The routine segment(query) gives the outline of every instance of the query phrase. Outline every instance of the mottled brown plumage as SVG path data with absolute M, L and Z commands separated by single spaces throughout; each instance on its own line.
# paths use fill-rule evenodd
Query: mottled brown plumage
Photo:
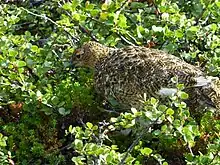
M 167 89 L 170 93 L 170 89 L 175 89 L 175 85 L 171 81 L 171 77 L 178 77 L 178 83 L 185 83 L 186 91 L 191 95 L 191 100 L 188 101 L 192 103 L 198 102 L 201 104 L 210 104 L 219 108 L 220 106 L 220 81 L 216 78 L 208 76 L 197 67 L 189 64 L 177 57 L 169 54 L 163 51 L 136 46 L 129 46 L 122 48 L 110 48 L 95 42 L 88 42 L 80 48 L 76 50 L 74 61 L 77 65 L 90 67 L 95 69 L 94 76 L 94 82 L 96 91 L 107 99 L 111 97 L 121 104 L 127 107 L 133 107 L 138 108 L 142 106 L 140 100 L 142 100 L 145 92 L 147 98 L 154 97 L 159 98 L 163 94 L 167 95 Z

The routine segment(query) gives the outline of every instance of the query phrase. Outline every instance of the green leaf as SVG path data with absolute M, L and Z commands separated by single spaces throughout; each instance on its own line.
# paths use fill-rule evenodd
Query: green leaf
M 186 108 L 186 103 L 184 102 L 179 102 L 181 103 L 176 102 L 173 104 L 177 107 L 182 108 Z
M 165 114 L 172 115 L 174 114 L 174 110 L 173 110 L 170 108 L 168 108 L 166 112 L 167 113 Z
M 93 125 L 92 123 L 88 122 L 87 121 L 86 126 L 90 129 L 92 129 Z
M 153 151 L 153 150 L 147 147 L 145 147 L 145 148 L 140 150 L 143 155 L 149 156 Z
M 194 137 L 192 133 L 189 128 L 190 127 L 185 126 L 183 129 L 184 140 L 187 142 L 193 141 Z
M 36 96 L 39 97 L 37 98 L 42 97 L 42 93 L 38 90 L 37 89 Z
M 132 1 L 131 5 L 130 3 L 131 7 L 132 8 L 137 9 L 146 8 L 145 4 L 141 2 L 138 2 Z
M 199 27 L 197 26 L 191 26 L 187 31 L 186 33 L 189 38 L 193 38 L 191 37 L 195 36 L 195 34 L 199 31 Z
M 217 6 L 218 7 L 220 8 L 220 2 L 218 1 L 215 2 Z
M 91 16 L 95 17 L 99 15 L 98 14 L 100 13 L 100 10 L 96 9 L 94 9 L 90 11 L 91 15 Z
M 193 32 L 197 32 L 199 29 L 199 27 L 197 26 L 191 26 L 189 29 L 189 31 Z
M 190 154 L 186 154 L 186 156 L 185 156 L 188 161 L 192 162 L 194 158 L 194 155 Z
M 113 159 L 114 159 L 112 155 L 108 154 L 106 158 L 106 161 L 109 163 L 111 163 Z
M 111 149 L 114 150 L 118 150 L 119 149 L 117 145 L 111 145 Z
M 164 112 L 167 108 L 167 106 L 163 105 L 159 105 L 158 110 L 159 108 L 159 110 Z
M 98 148 L 95 146 L 94 146 L 90 149 L 96 153 L 91 153 L 93 154 L 102 155 L 105 151 L 105 149 L 103 148 Z
M 218 26 L 217 25 L 213 23 L 213 24 L 210 25 L 212 31 L 216 31 L 218 28 Z
M 168 128 L 167 125 L 163 125 L 161 128 L 162 133 L 163 132 L 166 132 Z
M 112 122 L 117 122 L 118 120 L 118 118 L 113 117 L 109 120 Z
M 72 3 L 72 8 L 74 9 L 78 6 L 80 5 L 81 1 L 82 0 L 73 0 Z
M 137 21 L 141 22 L 142 18 L 141 19 L 141 14 L 140 13 L 136 15 L 137 19 Z
M 22 67 L 26 66 L 26 62 L 24 61 L 17 61 L 17 65 L 18 67 Z
M 108 17 L 108 13 L 107 12 L 104 12 L 100 13 L 100 19 L 102 20 L 106 20 Z
M 187 93 L 180 91 L 179 94 L 180 98 L 183 99 L 183 100 L 188 99 L 189 95 Z
M 72 11 L 70 10 L 72 10 L 71 3 L 70 2 L 64 3 L 63 7 L 62 5 L 63 9 L 68 10 Z
M 166 49 L 170 52 L 175 52 L 173 51 L 177 49 L 177 45 L 174 43 L 170 43 L 166 45 L 165 48 Z
M 75 164 L 76 165 L 84 165 L 86 163 L 83 163 L 83 160 L 85 160 L 85 158 L 81 156 L 77 156 L 79 157 L 72 157 L 72 159 L 71 159 Z
M 66 109 L 62 107 L 58 109 L 58 112 L 62 115 L 64 116 L 70 114 L 70 110 L 66 110 Z
M 181 122 L 179 119 L 175 119 L 173 123 L 174 127 L 177 129 L 179 129 L 177 130 L 181 132 L 182 131 L 182 127 Z
M 184 88 L 184 84 L 177 84 L 177 88 L 180 90 L 183 90 Z
M 57 96 L 53 96 L 51 99 L 51 101 L 53 105 L 58 105 L 59 103 L 59 98 Z
M 103 3 L 101 7 L 101 9 L 105 11 L 106 10 L 108 9 L 108 4 L 107 3 Z
M 120 14 L 119 17 L 118 26 L 122 28 L 126 28 L 127 26 L 127 18 L 122 14 Z
M 73 16 L 74 19 L 78 21 L 80 20 L 80 14 L 76 13 L 74 13 Z
M 183 30 L 176 30 L 175 32 L 175 36 L 178 38 L 182 38 L 184 35 L 182 31 Z
M 150 103 L 153 105 L 157 104 L 158 101 L 154 98 L 152 97 L 151 96 Z
M 74 142 L 75 149 L 81 151 L 83 148 L 83 141 L 79 139 L 75 139 Z
M 152 134 L 156 136 L 160 135 L 161 133 L 161 131 L 159 130 L 155 130 L 155 132 L 154 130 Z
M 0 132 L 0 146 L 4 147 L 7 146 L 6 139 L 7 141 L 7 137 L 4 137 Z
M 18 73 L 23 73 L 24 72 L 24 68 L 20 68 L 22 67 L 18 68 Z
M 34 64 L 33 60 L 29 58 L 26 60 L 27 66 L 32 67 Z
M 25 31 L 25 34 L 26 38 L 30 39 L 31 37 L 32 39 L 32 36 L 30 32 L 29 31 Z
M 31 51 L 37 53 L 39 52 L 39 49 L 37 45 L 32 45 L 31 47 Z
M 138 113 L 137 112 L 136 108 L 131 108 L 131 112 L 134 114 Z
M 94 4 L 86 3 L 86 6 L 85 6 L 88 11 L 93 10 L 95 6 Z
M 137 26 L 137 30 L 136 28 L 137 32 L 138 38 L 143 38 L 142 33 L 144 33 L 145 29 L 141 26 Z
M 154 32 L 161 32 L 165 29 L 162 27 L 158 27 L 154 25 L 153 24 L 152 29 Z
M 45 113 L 47 115 L 51 115 L 53 112 L 54 111 L 50 108 L 45 107 L 40 110 Z
M 72 134 L 73 134 L 75 130 L 72 125 L 70 125 L 68 131 Z
M 98 130 L 100 128 L 96 125 L 94 125 L 92 129 L 94 130 Z
M 18 51 L 17 51 L 13 49 L 9 49 L 9 56 L 11 56 L 16 57 L 14 56 L 18 55 Z

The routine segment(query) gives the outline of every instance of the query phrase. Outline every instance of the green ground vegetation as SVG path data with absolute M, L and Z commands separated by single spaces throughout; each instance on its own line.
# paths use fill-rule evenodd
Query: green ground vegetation
M 92 71 L 84 68 L 75 68 L 72 64 L 71 59 L 76 48 L 83 43 L 90 40 L 95 40 L 105 45 L 115 47 L 122 47 L 126 45 L 137 45 L 164 50 L 177 56 L 192 64 L 201 66 L 205 72 L 212 76 L 220 76 L 220 0 L 195 0 L 191 1 L 179 0 L 106 0 L 99 1 L 67 0 L 50 0 L 8 1 L 0 1 L 0 137 L 0 164 L 43 165 L 49 164 L 54 165 L 74 164 L 78 165 L 89 164 L 101 165 L 132 164 L 160 164 L 215 165 L 220 164 L 220 121 L 214 117 L 213 111 L 204 111 L 201 118 L 192 117 L 184 101 L 188 96 L 183 90 L 183 84 L 176 85 L 179 90 L 176 96 L 172 97 L 167 104 L 153 98 L 146 101 L 146 107 L 142 110 L 131 109 L 132 111 L 119 114 L 104 110 L 112 108 L 103 106 L 102 101 L 96 94 L 93 88 Z

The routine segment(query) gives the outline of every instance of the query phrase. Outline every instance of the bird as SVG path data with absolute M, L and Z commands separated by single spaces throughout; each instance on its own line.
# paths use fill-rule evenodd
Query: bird
M 189 95 L 188 103 L 193 105 L 196 103 L 220 109 L 220 81 L 217 77 L 209 76 L 199 67 L 188 63 L 176 56 L 170 54 L 162 50 L 155 49 L 142 46 L 127 46 L 120 48 L 109 47 L 94 41 L 90 41 L 85 43 L 74 51 L 73 63 L 77 66 L 90 68 L 94 70 L 94 85 L 97 93 L 107 100 L 113 99 L 119 103 L 122 107 L 131 108 L 139 108 L 143 107 L 143 99 L 150 99 L 151 97 L 160 98 L 172 95 L 178 90 L 172 80 L 175 77 L 180 84 L 184 84 L 186 93 L 190 94 Z

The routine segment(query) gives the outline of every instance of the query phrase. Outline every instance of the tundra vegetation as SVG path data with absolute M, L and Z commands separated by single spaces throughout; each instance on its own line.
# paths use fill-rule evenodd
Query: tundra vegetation
M 192 165 L 197 164 L 206 165 L 215 165 L 220 164 L 220 126 L 219 117 L 216 117 L 212 109 L 201 109 L 201 114 L 192 116 L 185 102 L 189 95 L 184 92 L 184 84 L 177 84 L 178 92 L 166 102 L 152 98 L 144 101 L 146 106 L 142 109 L 132 109 L 127 112 L 119 113 L 108 104 L 103 104 L 103 101 L 94 90 L 93 81 L 93 70 L 73 67 L 72 59 L 75 49 L 85 42 L 92 40 L 97 41 L 107 46 L 116 47 L 122 47 L 126 45 L 137 45 L 166 51 L 180 58 L 193 65 L 199 66 L 210 76 L 220 77 L 220 4 L 219 0 L 195 0 L 191 1 L 179 0 L 104 0 L 100 1 L 66 0 L 34 0 L 24 1 L 2 0 L 0 4 L 0 150 L 0 164 L 20 164 L 25 165 L 34 164 L 38 165 L 51 164 L 74 164 L 78 165 L 89 164 L 112 165 L 121 164 L 159 164 L 166 165 L 183 164 Z M 114 102 L 110 104 L 118 104 Z

